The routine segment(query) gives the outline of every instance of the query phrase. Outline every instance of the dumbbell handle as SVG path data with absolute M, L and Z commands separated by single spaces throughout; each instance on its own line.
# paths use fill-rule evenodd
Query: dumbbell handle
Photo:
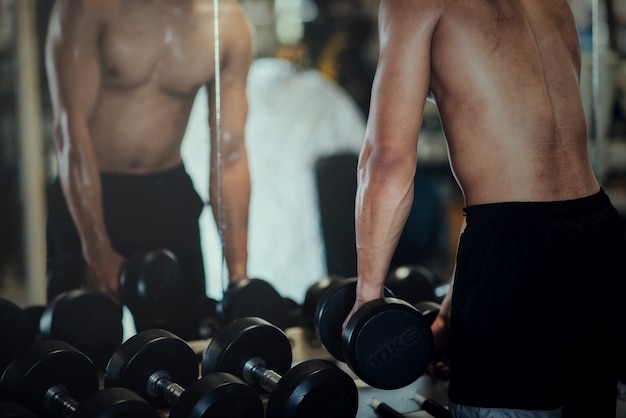
M 378 416 L 385 418 L 406 418 L 406 416 L 400 413 L 391 407 L 387 404 L 379 401 L 379 400 L 374 398 L 370 400 L 370 405 L 374 410 Z
M 71 418 L 79 407 L 79 402 L 69 396 L 67 388 L 62 385 L 55 385 L 48 389 L 45 395 L 44 403 L 47 410 L 61 414 L 64 418 Z
M 151 397 L 161 397 L 172 406 L 175 404 L 185 391 L 183 387 L 176 383 L 172 382 L 171 377 L 166 371 L 159 371 L 152 374 L 148 380 L 147 386 L 147 390 Z
M 422 409 L 430 414 L 435 418 L 449 418 L 449 411 L 440 404 L 433 400 L 416 393 L 413 399 Z M 370 400 L 370 405 L 379 416 L 385 418 L 405 418 L 405 416 L 397 411 L 387 404 L 379 401 L 380 400 L 374 398 Z
M 272 392 L 276 387 L 282 376 L 274 371 L 267 369 L 265 361 L 260 358 L 256 357 L 249 360 L 244 364 L 243 379 L 246 383 L 251 384 L 257 383 L 264 389 L 269 392 Z
M 416 392 L 413 399 L 424 410 L 430 414 L 435 418 L 449 418 L 450 416 L 449 411 L 442 405 L 432 399 L 425 397 Z

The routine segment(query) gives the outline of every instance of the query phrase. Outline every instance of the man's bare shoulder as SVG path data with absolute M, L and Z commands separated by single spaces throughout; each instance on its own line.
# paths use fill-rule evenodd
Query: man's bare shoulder
M 56 0 L 51 19 L 76 19 L 105 20 L 113 15 L 119 9 L 121 0 L 109 0 L 105 1 L 99 0 Z
M 431 35 L 436 31 L 439 21 L 449 3 L 456 1 L 454 0 L 417 0 L 413 1 L 381 0 L 379 11 L 379 28 L 383 42 L 386 40 L 392 43 L 400 43 L 410 48 L 416 42 L 421 42 L 426 39 L 430 39 Z
M 251 22 L 249 20 L 245 10 L 237 0 L 220 0 L 219 3 L 220 28 L 222 43 L 226 48 L 234 48 L 239 51 L 243 50 L 250 50 L 253 46 L 253 38 L 254 36 Z M 214 0 L 203 0 L 213 3 Z
M 386 14 L 393 18 L 408 18 L 414 20 L 426 20 L 439 17 L 450 3 L 452 3 L 456 0 L 423 0 L 409 1 L 387 0 L 380 0 L 380 11 L 382 14 Z
M 213 26 L 213 22 L 216 16 L 216 4 L 217 6 L 217 14 L 220 24 L 220 30 L 222 33 L 235 32 L 239 30 L 245 30 L 249 23 L 244 9 L 237 0 L 207 0 L 195 0 L 193 9 L 196 16 L 201 18 L 207 22 L 210 26 Z

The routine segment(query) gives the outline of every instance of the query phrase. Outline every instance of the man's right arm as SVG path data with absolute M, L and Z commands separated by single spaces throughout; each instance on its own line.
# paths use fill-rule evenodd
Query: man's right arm
M 248 218 L 251 187 L 249 167 L 245 138 L 245 131 L 248 112 L 247 79 L 254 53 L 252 28 L 242 8 L 234 1 L 229 4 L 224 2 L 222 6 L 225 10 L 221 16 L 222 21 L 229 25 L 228 30 L 222 29 L 223 59 L 221 63 L 220 101 L 221 105 L 221 138 L 217 138 L 217 114 L 212 103 L 216 103 L 216 87 L 214 81 L 209 87 L 209 112 L 211 131 L 211 156 L 210 201 L 218 203 L 211 206 L 216 220 L 220 225 L 221 238 L 224 245 L 224 252 L 229 274 L 229 283 L 232 284 L 247 277 L 248 245 Z M 219 139 L 221 147 L 220 163 L 222 190 L 221 197 L 218 193 L 218 158 L 217 151 Z
M 438 21 L 439 9 L 438 3 L 433 0 L 416 2 L 391 0 L 380 1 L 379 26 L 380 52 L 372 94 L 371 107 L 365 137 L 359 159 L 356 201 L 356 242 L 358 258 L 358 280 L 356 302 L 351 314 L 368 301 L 382 297 L 384 284 L 392 257 L 413 202 L 413 182 L 417 161 L 417 146 L 423 111 L 429 92 L 431 39 Z
M 101 81 L 101 73 L 98 52 L 98 38 L 102 25 L 102 6 L 105 2 L 98 0 L 58 0 L 55 4 L 50 19 L 46 45 L 46 65 L 49 81 L 54 117 L 53 139 L 57 157 L 59 177 L 68 207 L 81 239 L 83 254 L 87 263 L 86 285 L 108 294 L 117 300 L 118 276 L 123 260 L 113 249 L 105 229 L 102 205 L 100 177 L 89 128 L 89 121 L 96 107 Z

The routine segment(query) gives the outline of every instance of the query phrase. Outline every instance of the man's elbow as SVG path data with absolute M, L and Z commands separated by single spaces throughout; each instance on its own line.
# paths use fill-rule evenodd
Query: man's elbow
M 401 153 L 396 150 L 381 147 L 377 149 L 372 149 L 367 152 L 362 154 L 362 158 L 360 159 L 358 168 L 360 173 L 367 173 L 365 172 L 376 173 L 385 177 L 396 174 L 400 175 L 404 174 L 410 176 L 414 172 L 416 164 L 416 158 L 410 153 L 405 150 Z
M 247 153 L 244 138 L 242 134 L 233 134 L 229 132 L 226 132 L 222 135 L 221 158 L 223 166 L 227 168 L 233 166 L 237 166 L 241 164 L 247 164 Z

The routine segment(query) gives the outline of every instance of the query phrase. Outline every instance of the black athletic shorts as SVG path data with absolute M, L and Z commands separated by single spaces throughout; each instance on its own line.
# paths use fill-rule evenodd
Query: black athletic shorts
M 198 220 L 204 205 L 183 165 L 170 170 L 143 175 L 101 174 L 103 208 L 106 228 L 115 250 L 127 258 L 137 251 L 167 248 L 175 254 L 181 266 L 185 285 L 185 299 L 179 315 L 174 318 L 134 318 L 138 330 L 155 327 L 169 329 L 187 338 L 193 323 L 201 318 L 206 294 L 205 276 Z M 62 192 L 60 182 L 57 178 L 47 189 L 47 262 L 49 270 L 59 258 L 74 254 L 82 257 L 81 243 Z
M 451 324 L 451 376 L 449 394 L 451 410 L 456 416 L 473 417 L 485 416 L 536 417 L 540 416 L 615 417 L 618 348 L 626 337 L 626 246 L 622 221 L 604 191 L 592 196 L 563 202 L 500 203 L 465 207 L 467 226 L 460 240 L 452 301 Z

